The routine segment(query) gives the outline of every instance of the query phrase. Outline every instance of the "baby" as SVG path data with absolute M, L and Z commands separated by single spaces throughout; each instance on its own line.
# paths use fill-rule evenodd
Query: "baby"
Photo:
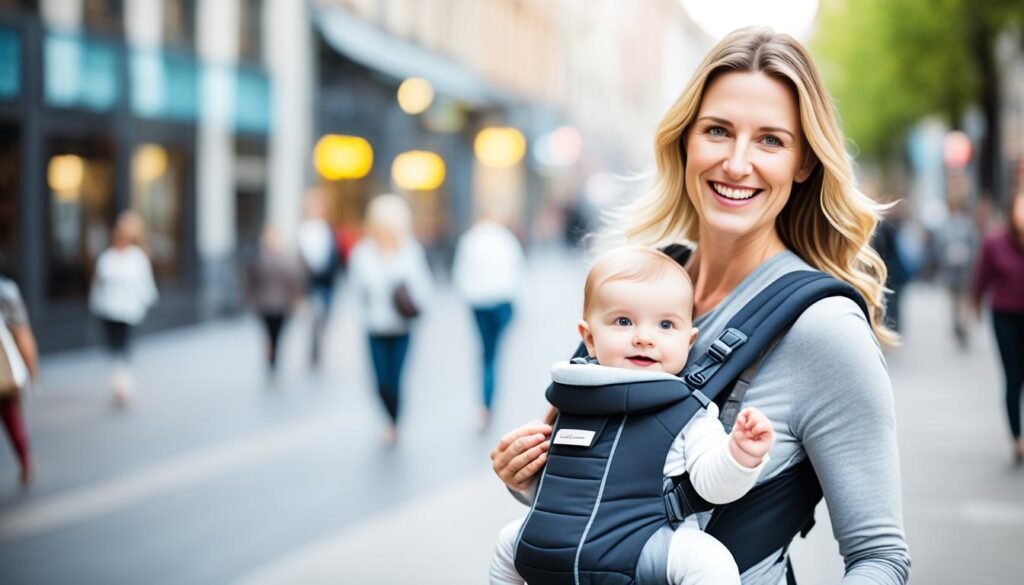
M 589 355 L 586 361 L 600 365 L 557 363 L 552 372 L 563 375 L 567 368 L 620 368 L 677 375 L 682 371 L 698 330 L 692 327 L 693 287 L 687 272 L 676 261 L 656 249 L 639 246 L 624 246 L 601 255 L 588 273 L 584 290 L 583 318 L 577 328 Z M 666 478 L 689 472 L 692 484 L 702 498 L 715 505 L 737 500 L 752 488 L 764 466 L 774 435 L 771 423 L 761 411 L 747 407 L 738 414 L 732 432 L 727 434 L 718 419 L 719 408 L 713 403 L 699 410 L 676 437 L 664 463 L 663 473 Z M 667 564 L 667 582 L 674 584 L 740 584 L 736 562 L 722 543 L 700 530 L 695 516 L 690 516 L 672 535 Z M 523 517 L 502 529 L 489 576 L 492 584 L 524 584 L 515 566 L 515 548 Z

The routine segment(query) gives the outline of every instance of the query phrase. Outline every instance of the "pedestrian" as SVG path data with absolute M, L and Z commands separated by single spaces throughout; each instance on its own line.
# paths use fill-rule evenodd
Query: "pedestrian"
M 736 312 L 778 277 L 796 271 L 821 271 L 852 286 L 868 305 L 869 319 L 851 299 L 830 296 L 813 304 L 797 319 L 764 360 L 747 388 L 743 405 L 759 408 L 771 421 L 777 435 L 758 485 L 809 461 L 821 486 L 848 578 L 896 584 L 908 582 L 910 561 L 902 521 L 900 474 L 892 387 L 878 343 L 897 340 L 884 323 L 883 288 L 887 269 L 869 243 L 879 215 L 879 206 L 856 189 L 851 163 L 832 103 L 809 53 L 793 38 L 761 28 L 745 28 L 729 34 L 708 53 L 684 91 L 661 122 L 655 137 L 657 170 L 650 191 L 618 213 L 601 240 L 652 245 L 688 239 L 698 244 L 688 266 L 695 288 L 694 325 L 699 331 L 688 366 L 699 356 L 703 359 Z M 551 426 L 533 422 L 505 434 L 491 453 L 494 472 L 523 501 L 529 501 L 545 459 Z M 744 505 L 758 490 L 758 486 L 735 504 L 715 509 L 712 525 L 707 512 L 700 513 L 700 525 L 731 548 L 760 540 L 758 516 L 744 513 Z M 785 548 L 739 566 L 744 585 L 776 585 L 794 580 Z M 818 496 L 786 495 L 816 503 Z
M 698 331 L 692 327 L 693 291 L 690 279 L 684 268 L 660 250 L 642 246 L 622 246 L 605 253 L 593 264 L 584 286 L 583 317 L 576 326 L 589 356 L 552 366 L 552 381 L 587 389 L 588 393 L 611 392 L 625 384 L 666 380 L 670 383 L 656 387 L 671 396 L 679 385 L 675 376 L 681 371 Z M 745 408 L 729 433 L 718 420 L 718 407 L 712 402 L 688 421 L 672 443 L 662 469 L 666 479 L 689 472 L 700 495 L 706 500 L 724 504 L 734 501 L 752 488 L 763 468 L 774 434 L 770 421 L 756 408 Z M 694 516 L 673 530 L 666 566 L 667 580 L 673 585 L 727 585 L 740 583 L 736 562 L 722 543 L 701 531 Z M 511 522 L 501 531 L 490 573 L 491 585 L 520 585 L 525 582 L 515 566 L 515 546 L 527 516 Z M 573 514 L 576 497 L 554 497 L 535 503 L 534 510 L 543 508 L 547 527 L 550 515 L 557 515 L 563 527 Z M 614 490 L 625 478 L 611 477 L 605 487 Z M 570 460 L 575 452 L 563 455 Z M 580 570 L 588 570 L 583 560 Z M 581 451 L 580 458 L 591 457 Z M 628 458 L 630 451 L 619 455 Z
M 112 356 L 111 383 L 115 405 L 122 407 L 127 405 L 134 389 L 129 363 L 132 328 L 142 322 L 150 308 L 156 303 L 158 296 L 151 263 L 144 249 L 145 227 L 143 220 L 136 212 L 128 210 L 121 213 L 112 232 L 111 246 L 101 253 L 97 261 L 90 292 L 90 310 L 102 323 L 107 347 Z
M 491 421 L 496 382 L 497 357 L 501 339 L 513 315 L 514 303 L 522 285 L 525 268 L 525 260 L 520 242 L 509 229 L 492 217 L 484 215 L 460 237 L 456 249 L 452 270 L 454 284 L 463 298 L 471 307 L 481 342 L 482 405 L 480 415 L 481 429 L 486 429 Z
M 308 193 L 305 202 L 305 218 L 298 227 L 297 236 L 299 251 L 308 275 L 308 290 L 310 295 L 312 318 L 311 352 L 310 357 L 311 365 L 315 368 L 319 367 L 322 353 L 323 338 L 333 299 L 337 274 L 340 264 L 340 258 L 333 230 L 326 218 L 326 202 L 322 191 L 316 187 Z
M 261 237 L 260 250 L 256 261 L 249 267 L 247 282 L 247 294 L 249 302 L 262 321 L 266 334 L 266 345 L 265 354 L 268 377 L 272 379 L 277 374 L 280 336 L 288 318 L 293 311 L 302 295 L 302 268 L 298 258 L 288 250 L 278 229 L 271 225 L 265 225 Z
M 351 251 L 348 273 L 349 283 L 359 305 L 366 330 L 379 396 L 388 418 L 383 440 L 388 444 L 396 443 L 401 395 L 401 380 L 415 318 L 424 309 L 432 287 L 432 281 L 423 248 L 412 235 L 412 215 L 408 203 L 398 195 L 384 193 L 371 200 L 366 210 L 365 235 Z
M 903 288 L 910 279 L 910 270 L 905 259 L 906 255 L 902 250 L 902 244 L 900 233 L 902 227 L 900 218 L 891 216 L 883 219 L 879 222 L 873 238 L 872 245 L 881 258 L 887 269 L 887 274 L 885 298 L 886 325 L 896 332 L 901 330 L 900 312 Z
M 4 326 L 0 328 L 0 345 L 4 354 L 0 357 L 0 418 L 19 463 L 19 481 L 22 486 L 29 485 L 34 475 L 27 432 L 24 424 L 21 407 L 21 393 L 26 389 L 29 381 L 38 379 L 38 354 L 36 342 L 29 321 L 27 311 L 16 282 L 0 275 L 0 312 Z
M 972 268 L 978 249 L 978 236 L 974 221 L 970 215 L 965 194 L 954 192 L 947 199 L 948 213 L 947 218 L 936 232 L 933 242 L 936 247 L 935 256 L 937 263 L 938 276 L 947 289 L 949 294 L 954 338 L 961 349 L 966 348 L 968 341 L 968 325 L 971 307 L 971 296 L 970 291 Z
M 981 302 L 987 297 L 991 308 L 993 328 L 1002 364 L 1005 383 L 1005 402 L 1013 446 L 1014 461 L 1018 465 L 1024 464 L 1024 440 L 1021 436 L 1021 395 L 1024 384 L 1024 189 L 1011 198 L 1006 228 L 997 231 L 984 239 L 973 282 L 972 295 L 976 314 L 980 310 Z

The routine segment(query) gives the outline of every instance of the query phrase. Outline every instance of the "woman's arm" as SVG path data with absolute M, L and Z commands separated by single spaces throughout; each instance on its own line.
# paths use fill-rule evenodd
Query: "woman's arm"
M 782 357 L 792 364 L 792 432 L 801 441 L 819 477 L 840 551 L 845 561 L 846 573 L 842 584 L 905 584 L 909 575 L 910 560 L 903 530 L 900 473 L 892 387 L 883 359 L 866 321 L 854 304 L 846 299 L 827 299 L 812 306 L 796 323 L 777 350 L 786 350 Z

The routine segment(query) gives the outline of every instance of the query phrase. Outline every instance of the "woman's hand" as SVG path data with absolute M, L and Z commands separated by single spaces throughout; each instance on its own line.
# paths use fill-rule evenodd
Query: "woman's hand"
M 511 490 L 522 491 L 528 489 L 535 480 L 537 472 L 541 470 L 546 461 L 552 427 L 545 423 L 534 422 L 520 427 L 503 436 L 490 455 L 495 473 Z

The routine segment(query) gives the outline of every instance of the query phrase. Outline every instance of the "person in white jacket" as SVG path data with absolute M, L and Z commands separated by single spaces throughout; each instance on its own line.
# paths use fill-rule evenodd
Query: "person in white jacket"
M 431 292 L 432 281 L 423 248 L 412 235 L 412 213 L 406 201 L 397 195 L 385 194 L 373 199 L 367 207 L 365 225 L 366 235 L 351 251 L 349 266 L 349 284 L 356 297 L 367 333 L 379 396 L 389 418 L 384 437 L 388 444 L 396 442 L 401 392 L 401 379 L 409 344 L 415 313 L 422 311 Z
M 492 218 L 484 216 L 462 235 L 457 244 L 453 265 L 453 284 L 471 308 L 481 338 L 481 384 L 482 394 L 481 425 L 485 430 L 490 424 L 496 384 L 496 365 L 499 346 L 502 336 L 513 316 L 514 303 L 520 291 L 525 270 L 525 261 L 523 251 L 519 241 L 508 228 Z
M 682 371 L 698 330 L 692 326 L 693 286 L 684 268 L 669 256 L 651 247 L 633 245 L 616 248 L 601 255 L 590 270 L 584 288 L 583 318 L 577 327 L 589 356 L 583 363 L 557 364 L 551 369 L 555 378 L 583 380 L 614 377 L 613 369 L 636 370 L 651 376 L 676 376 Z M 718 419 L 718 407 L 713 403 L 698 411 L 677 436 L 665 460 L 663 476 L 673 477 L 689 471 L 695 490 L 708 502 L 719 504 L 737 500 L 751 489 L 764 467 L 775 434 L 771 423 L 759 409 L 743 408 L 729 434 Z M 701 530 L 693 514 L 675 530 L 669 546 L 666 581 L 673 585 L 740 585 L 739 571 L 731 554 L 721 542 Z M 514 550 L 523 519 L 514 520 L 501 531 L 490 573 L 491 585 L 519 585 L 524 582 L 514 566 Z
M 129 400 L 132 392 L 132 380 L 128 364 L 131 328 L 139 324 L 157 300 L 158 294 L 150 261 L 141 246 L 144 236 L 144 223 L 140 216 L 132 211 L 125 211 L 119 217 L 112 232 L 111 246 L 102 252 L 97 260 L 90 293 L 90 310 L 102 323 L 106 344 L 114 359 L 111 374 L 111 383 L 116 406 L 125 406 Z

